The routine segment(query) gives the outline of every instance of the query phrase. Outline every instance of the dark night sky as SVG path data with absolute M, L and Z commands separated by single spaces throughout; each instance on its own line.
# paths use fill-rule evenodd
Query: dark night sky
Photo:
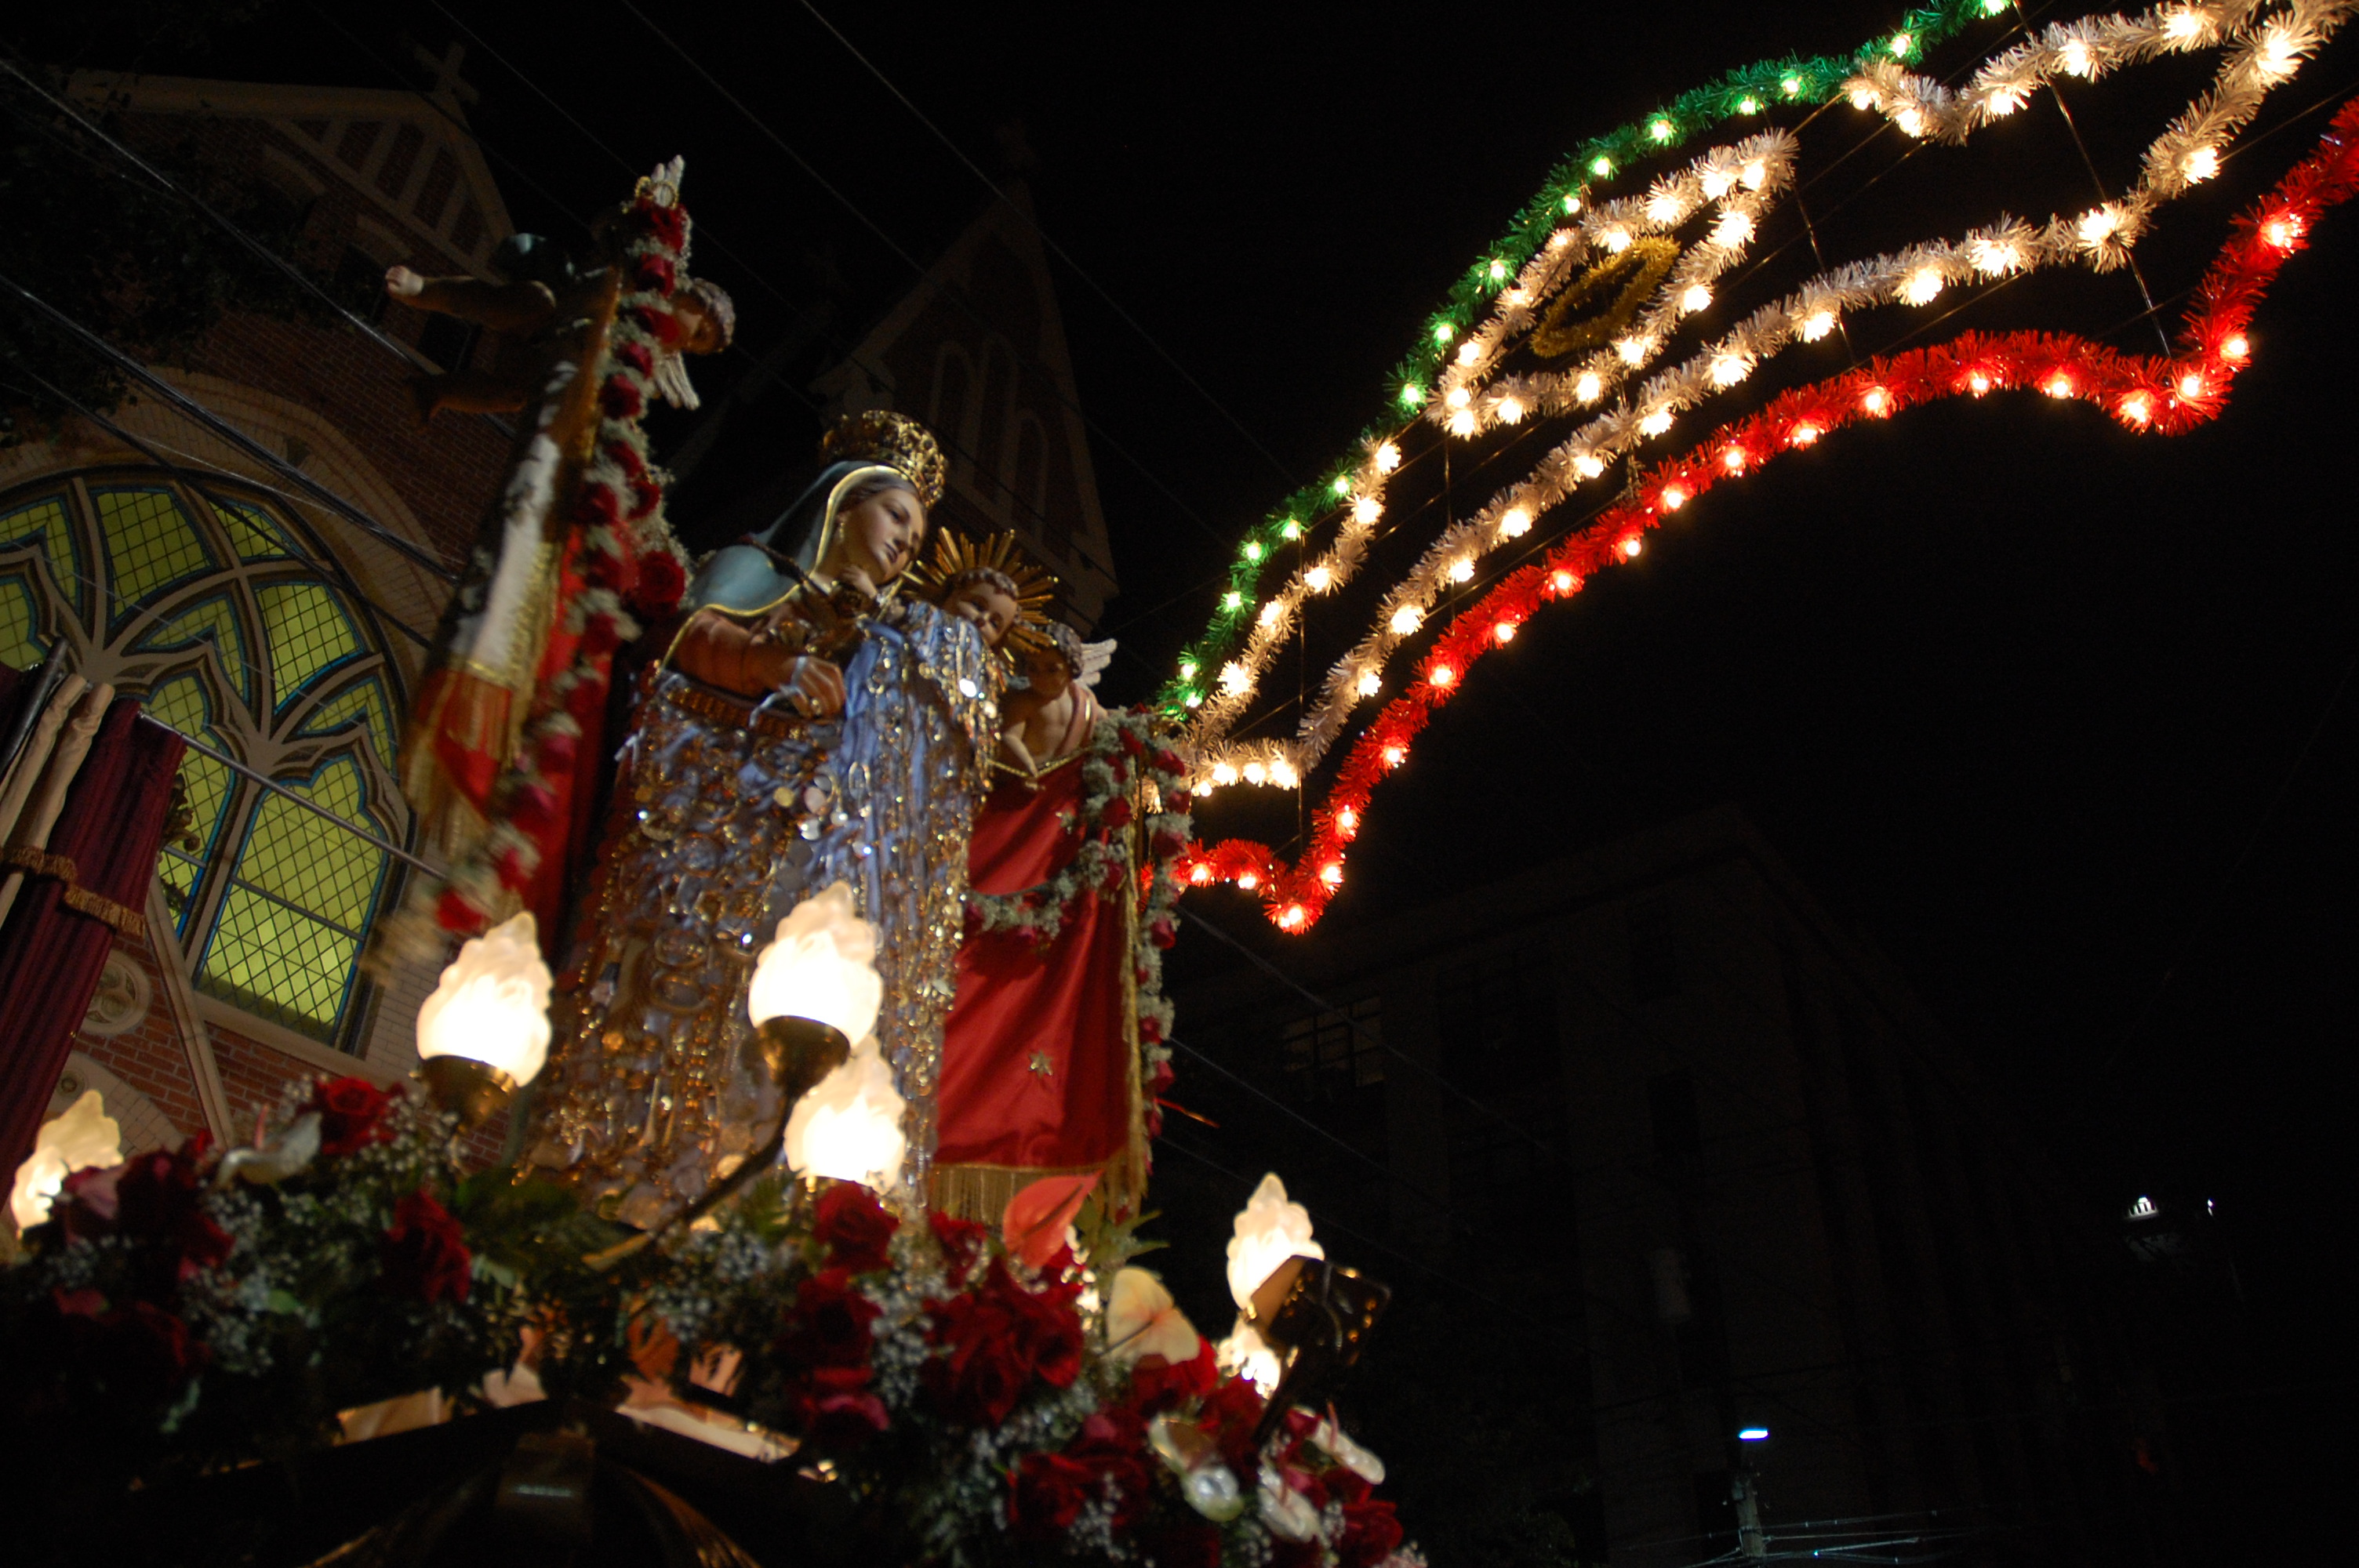
M 1411 765 L 1381 790 L 1335 920 L 1485 878 L 1537 849 L 1570 849 L 1723 800 L 1741 803 L 1837 915 L 1897 962 L 2100 1205 L 2150 1188 L 2215 1198 L 2239 1248 L 2262 1326 L 2327 1333 L 2351 1281 L 2354 892 L 2359 695 L 2342 688 L 2359 653 L 2359 541 L 2351 502 L 2359 212 L 2345 209 L 2285 271 L 2254 331 L 2256 358 L 2224 420 L 2178 440 L 2135 439 L 2092 408 L 2024 395 L 1943 406 L 1835 440 L 1692 504 L 1644 557 L 1533 623 L 1430 730 Z M 1117 665 L 1110 694 L 1136 697 L 1204 616 L 1237 527 L 1333 455 L 1378 407 L 1385 374 L 1453 277 L 1575 143 L 1756 57 L 1846 49 L 1893 22 L 1891 5 L 1372 8 L 847 6 L 833 18 L 963 149 L 993 166 L 995 127 L 1021 119 L 1042 225 L 1276 457 L 1256 451 L 1070 271 L 1058 276 L 1125 592 L 1107 621 L 1146 661 Z M 713 248 L 718 240 L 801 298 L 820 255 L 844 278 L 847 319 L 905 288 L 910 270 L 614 0 L 562 8 L 453 7 L 491 45 L 640 167 L 685 152 L 704 269 L 735 289 L 751 348 L 786 330 L 783 308 Z M 796 5 L 649 13 L 910 254 L 928 260 L 982 208 L 982 187 Z M 473 49 L 484 137 L 552 189 L 555 206 L 500 171 L 521 225 L 549 228 L 614 197 L 622 177 L 519 78 Z M 259 35 L 224 41 L 201 74 L 389 82 L 302 0 L 291 0 Z M 807 449 L 809 416 L 773 396 L 680 500 L 684 520 Z M 2282 95 L 2288 107 L 2351 93 L 2359 54 L 2338 47 Z M 2002 324 L 2106 328 L 2137 306 L 2121 276 L 2071 320 L 2020 314 Z M 2315 114 L 2256 155 L 2267 180 L 2314 142 Z M 2186 223 L 2199 261 L 2245 184 Z M 430 4 L 403 22 L 437 52 L 457 31 Z M 1260 917 L 1230 893 L 1201 911 L 1242 932 Z M 350 22 L 394 60 L 392 27 Z M 2104 95 L 2082 112 L 2103 140 Z

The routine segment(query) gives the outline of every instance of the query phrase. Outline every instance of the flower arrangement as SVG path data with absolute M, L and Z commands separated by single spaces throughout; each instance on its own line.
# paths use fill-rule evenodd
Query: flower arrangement
M 1031 887 L 1003 894 L 969 892 L 966 914 L 966 935 L 1014 931 L 1045 948 L 1087 898 L 1135 887 L 1142 897 L 1133 953 L 1140 1062 L 1152 1131 L 1159 1132 L 1158 1096 L 1172 1083 L 1169 1038 L 1174 1011 L 1162 990 L 1162 953 L 1175 943 L 1177 902 L 1183 888 L 1176 870 L 1190 841 L 1190 796 L 1184 784 L 1186 762 L 1171 745 L 1162 722 L 1150 709 L 1110 709 L 1098 719 L 1082 756 L 1082 796 L 1071 827 L 1076 850 L 1053 876 Z
M 1260 1441 L 1266 1407 L 1252 1382 L 1223 1378 L 1209 1346 L 1134 1257 L 1150 1246 L 1092 1200 L 1013 1236 L 940 1215 L 905 1218 L 857 1184 L 763 1178 L 713 1218 L 603 1269 L 590 1256 L 624 1232 L 579 1209 L 568 1189 L 495 1171 L 462 1179 L 451 1157 L 452 1119 L 419 1098 L 347 1078 L 290 1084 L 249 1145 L 220 1152 L 203 1143 L 68 1175 L 24 1262 L 0 1272 L 0 1326 L 13 1350 L 0 1369 L 0 1406 L 16 1430 L 49 1433 L 38 1462 L 103 1486 L 290 1454 L 332 1439 L 337 1411 L 436 1385 L 464 1405 L 524 1357 L 550 1392 L 614 1403 L 635 1376 L 790 1440 L 798 1467 L 842 1486 L 886 1560 L 973 1567 L 1056 1559 L 1201 1568 L 1416 1568 L 1389 1503 L 1373 1495 L 1383 1469 L 1325 1413 L 1292 1410 Z

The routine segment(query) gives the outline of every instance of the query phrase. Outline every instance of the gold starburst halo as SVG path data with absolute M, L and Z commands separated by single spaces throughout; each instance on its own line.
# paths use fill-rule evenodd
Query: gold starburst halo
M 1059 579 L 1028 559 L 1013 532 L 999 532 L 978 544 L 944 526 L 935 532 L 930 557 L 911 570 L 912 587 L 919 596 L 939 606 L 962 588 L 984 581 L 1014 600 L 1018 612 L 999 650 L 1011 665 L 1021 667 L 1020 654 L 1049 646 L 1042 627 Z

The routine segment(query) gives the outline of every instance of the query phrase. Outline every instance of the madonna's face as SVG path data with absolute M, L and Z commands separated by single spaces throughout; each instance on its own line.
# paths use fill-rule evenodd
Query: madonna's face
M 835 536 L 823 567 L 832 575 L 841 575 L 845 568 L 857 568 L 880 589 L 899 577 L 915 561 L 926 524 L 925 509 L 915 493 L 905 486 L 887 483 L 880 488 L 863 488 L 839 511 Z

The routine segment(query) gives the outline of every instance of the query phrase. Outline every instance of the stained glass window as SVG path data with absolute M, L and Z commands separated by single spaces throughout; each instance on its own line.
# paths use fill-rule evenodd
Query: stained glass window
M 0 498 L 0 657 L 22 668 L 41 657 L 46 630 L 75 622 L 85 676 L 142 697 L 151 715 L 211 747 L 267 770 L 273 782 L 378 837 L 399 843 L 410 825 L 395 781 L 399 673 L 323 544 L 263 498 L 208 484 L 202 495 L 161 476 L 117 473 L 47 481 L 39 492 Z M 357 967 L 373 921 L 388 902 L 391 858 L 373 844 L 218 762 L 191 751 L 181 770 L 195 845 L 166 844 L 157 868 L 178 907 L 179 935 L 196 989 L 252 1017 L 334 1045 L 354 1044 L 364 989 Z

